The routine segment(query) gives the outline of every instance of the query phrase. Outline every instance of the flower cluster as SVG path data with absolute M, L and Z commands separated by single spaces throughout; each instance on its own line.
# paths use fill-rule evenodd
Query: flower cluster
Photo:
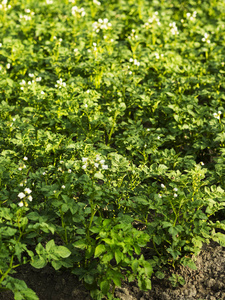
M 179 34 L 178 29 L 175 22 L 173 22 L 168 25 L 171 27 L 170 30 L 173 36 L 174 35 L 178 35 Z
M 34 14 L 34 12 L 33 12 L 29 9 L 25 9 L 25 13 L 27 13 L 27 15 L 21 15 L 20 13 L 20 20 L 24 20 L 27 21 L 31 20 L 31 18 Z
M 3 0 L 1 4 L 0 5 L 0 9 L 5 10 L 5 11 L 11 8 L 11 5 L 7 5 L 8 0 L 7 2 L 7 0 Z
M 85 163 L 82 165 L 82 169 L 86 170 L 88 166 L 94 167 L 94 169 L 101 169 L 105 170 L 108 169 L 108 165 L 105 164 L 105 160 L 100 158 L 100 157 L 98 154 L 95 158 L 95 160 L 90 159 L 85 157 L 82 158 L 82 163 Z
M 137 59 L 130 58 L 129 61 L 129 62 L 133 62 L 135 64 L 133 65 L 140 66 L 140 62 L 137 61 Z
M 109 22 L 107 18 L 103 19 L 98 19 L 98 21 L 93 23 L 92 25 L 93 29 L 93 32 L 94 30 L 97 34 L 100 30 L 106 30 L 110 28 L 111 28 L 112 24 Z
M 144 25 L 144 27 L 148 28 L 152 25 L 150 24 L 156 23 L 159 27 L 161 24 L 158 17 L 158 12 L 156 12 L 158 11 L 154 12 L 152 17 L 148 19 L 148 20 Z
M 164 56 L 164 54 L 158 55 L 160 54 L 156 53 L 155 54 L 156 59 L 161 59 L 159 58 Z
M 136 35 L 136 30 L 134 29 L 132 29 L 132 31 L 130 35 L 129 34 L 128 39 L 133 40 L 137 39 L 138 37 L 137 33 Z
M 210 43 L 209 36 L 209 34 L 207 33 L 205 33 L 203 38 L 202 39 L 203 42 Z
M 21 207 L 25 206 L 23 205 L 28 206 L 27 202 L 25 201 L 28 200 L 31 202 L 33 199 L 31 195 L 30 195 L 32 192 L 32 190 L 28 188 L 26 188 L 25 187 L 24 192 L 20 192 L 18 195 L 18 197 L 23 201 L 21 201 L 17 204 Z
M 21 88 L 19 89 L 24 90 L 24 86 L 26 86 L 26 84 L 31 85 L 31 84 L 37 82 L 39 82 L 43 79 L 41 77 L 37 77 L 34 81 L 34 79 L 31 81 L 25 82 L 27 81 L 23 80 L 20 82 Z M 30 73 L 29 72 L 29 77 L 33 78 L 34 76 L 34 74 Z
M 213 116 L 218 119 L 220 119 L 220 117 L 222 113 L 221 111 L 218 111 L 218 113 L 213 113 Z
M 102 5 L 100 4 L 102 3 L 97 0 L 93 0 L 93 4 L 95 4 L 99 6 Z
M 66 87 L 66 83 L 62 81 L 62 79 L 61 77 L 58 81 L 57 79 L 57 85 L 56 83 L 55 87 L 58 88 Z
M 186 13 L 186 18 L 190 20 L 190 21 L 194 21 L 196 17 L 197 13 L 198 12 L 194 11 L 193 14 L 189 13 Z
M 72 15 L 77 16 L 77 15 L 81 15 L 81 17 L 84 17 L 86 14 L 85 10 L 83 9 L 85 8 L 78 8 L 77 6 L 73 6 L 72 9 Z

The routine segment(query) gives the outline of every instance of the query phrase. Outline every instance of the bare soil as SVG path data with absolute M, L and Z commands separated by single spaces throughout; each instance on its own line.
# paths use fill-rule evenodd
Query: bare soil
M 152 290 L 145 292 L 139 290 L 137 283 L 133 283 L 123 282 L 122 288 L 116 288 L 114 296 L 122 300 L 196 300 L 201 300 L 205 299 L 214 300 L 225 300 L 225 248 L 213 242 L 208 245 L 204 245 L 201 252 L 196 260 L 197 270 L 193 270 L 182 266 L 175 271 L 169 269 L 168 274 L 172 272 L 183 276 L 186 282 L 184 286 L 173 288 L 171 284 L 167 279 L 159 280 L 153 277 L 152 280 Z M 16 277 L 25 281 L 29 288 L 33 289 L 41 300 L 91 300 L 89 293 L 82 284 L 78 281 L 76 277 L 68 272 L 56 272 L 52 267 L 48 266 L 40 270 L 35 269 L 29 266 L 23 266 L 18 269 Z M 13 300 L 14 298 L 11 292 L 0 292 L 0 300 Z

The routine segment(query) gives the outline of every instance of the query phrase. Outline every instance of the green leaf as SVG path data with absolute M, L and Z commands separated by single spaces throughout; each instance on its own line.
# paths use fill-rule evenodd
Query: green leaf
M 172 236 L 176 236 L 178 233 L 177 229 L 176 228 L 172 226 L 172 227 L 169 228 L 168 231 Z
M 90 285 L 94 282 L 95 278 L 93 275 L 89 274 L 85 274 L 84 279 L 85 282 Z
M 212 236 L 212 238 L 215 242 L 219 243 L 222 247 L 225 247 L 225 234 L 221 233 L 222 232 L 217 232 L 216 234 Z
M 191 258 L 187 258 L 185 257 L 181 259 L 181 263 L 186 267 L 186 266 L 194 270 L 197 270 L 197 267 L 193 260 Z
M 84 250 L 87 246 L 88 245 L 85 239 L 81 239 L 73 243 L 73 246 L 80 249 Z
M 16 278 L 10 277 L 12 276 L 7 276 L 5 280 L 2 283 L 3 286 L 10 290 L 14 293 L 14 300 L 37 300 L 39 299 L 35 292 L 29 288 L 27 286 L 25 282 Z
M 54 250 L 55 254 L 56 252 L 60 257 L 65 258 L 69 257 L 71 255 L 71 251 L 67 248 L 64 246 L 59 246 Z
M 39 269 L 40 269 L 46 266 L 47 264 L 47 260 L 43 257 L 35 257 L 33 261 L 31 261 L 31 264 L 34 268 Z
M 52 249 L 54 249 L 55 245 L 55 244 L 54 240 L 50 240 L 46 245 L 46 247 L 45 247 L 47 252 L 48 252 Z
M 113 270 L 111 268 L 111 271 L 110 269 L 108 273 L 107 271 L 107 278 L 111 278 L 116 286 L 120 287 L 121 285 L 121 280 L 123 277 L 123 276 L 119 271 Z
M 102 263 L 106 264 L 111 261 L 114 257 L 112 252 L 108 252 L 110 253 L 105 253 L 102 257 L 101 259 Z
M 62 266 L 62 262 L 61 261 L 57 261 L 55 260 L 51 262 L 52 265 L 55 270 L 59 270 Z
M 151 276 L 153 272 L 153 269 L 151 265 L 148 261 L 143 261 L 143 265 L 145 273 L 148 277 L 152 277 Z
M 41 255 L 46 253 L 45 249 L 44 248 L 40 242 L 36 247 L 35 249 L 37 253 L 37 254 Z
M 5 226 L 1 228 L 0 227 L 0 232 L 2 236 L 7 237 L 14 236 L 17 231 L 17 229 L 9 227 L 5 227 Z
M 169 222 L 166 221 L 162 222 L 163 228 L 171 227 L 173 225 Z
M 160 279 L 162 279 L 166 276 L 165 275 L 163 272 L 159 271 L 158 270 L 155 274 L 156 277 Z
M 104 251 L 105 253 L 106 247 L 105 249 L 105 245 L 101 244 L 97 246 L 95 250 L 94 257 L 99 257 Z
M 141 252 L 141 248 L 137 245 L 134 244 L 134 249 L 136 254 L 139 255 L 140 255 Z
M 135 274 L 137 273 L 137 268 L 138 270 L 139 263 L 137 259 L 134 259 L 132 262 L 132 266 L 131 264 L 132 269 Z
M 110 284 L 108 280 L 103 280 L 105 281 L 100 282 L 100 288 L 103 294 L 107 294 L 107 293 L 109 290 Z
M 122 259 L 123 261 L 123 253 L 118 249 L 116 249 L 115 252 L 115 258 L 118 265 Z

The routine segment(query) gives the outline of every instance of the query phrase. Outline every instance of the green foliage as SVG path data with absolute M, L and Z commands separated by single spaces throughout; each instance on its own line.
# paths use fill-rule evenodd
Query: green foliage
M 0 2 L 0 253 L 0 288 L 12 290 L 16 299 L 37 299 L 36 295 L 25 284 L 14 277 L 17 267 L 27 263 L 38 269 L 50 264 L 57 270 L 65 268 L 76 274 L 91 292 L 93 299 L 113 299 L 115 286 L 120 286 L 124 277 L 131 281 L 137 280 L 140 289 L 146 290 L 151 289 L 151 277 L 154 273 L 158 279 L 163 279 L 168 265 L 175 267 L 179 264 L 195 269 L 193 256 L 199 253 L 203 244 L 213 240 L 225 246 L 225 184 L 224 79 L 224 20 L 225 8 L 223 1 L 145 1 L 103 1 L 15 0 Z M 170 280 L 173 285 L 184 284 L 182 277 L 172 274 Z

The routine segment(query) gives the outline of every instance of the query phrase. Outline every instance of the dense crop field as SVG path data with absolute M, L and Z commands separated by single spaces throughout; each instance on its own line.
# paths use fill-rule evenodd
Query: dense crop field
M 141 290 L 151 289 L 151 275 L 163 278 L 167 267 L 181 265 L 196 268 L 191 256 L 199 254 L 203 242 L 216 241 L 225 247 L 225 192 L 225 132 L 224 128 L 225 104 L 225 2 L 221 0 L 194 1 L 190 0 L 101 0 L 97 1 L 55 0 L 37 1 L 31 0 L 2 0 L 0 6 L 0 280 L 0 290 L 9 289 L 13 291 L 15 299 L 38 299 L 35 293 L 13 275 L 19 265 L 29 264 L 38 269 L 50 264 L 57 270 L 67 269 L 76 274 L 91 292 L 93 299 L 113 299 L 114 290 L 125 277 L 131 282 L 136 279 Z

